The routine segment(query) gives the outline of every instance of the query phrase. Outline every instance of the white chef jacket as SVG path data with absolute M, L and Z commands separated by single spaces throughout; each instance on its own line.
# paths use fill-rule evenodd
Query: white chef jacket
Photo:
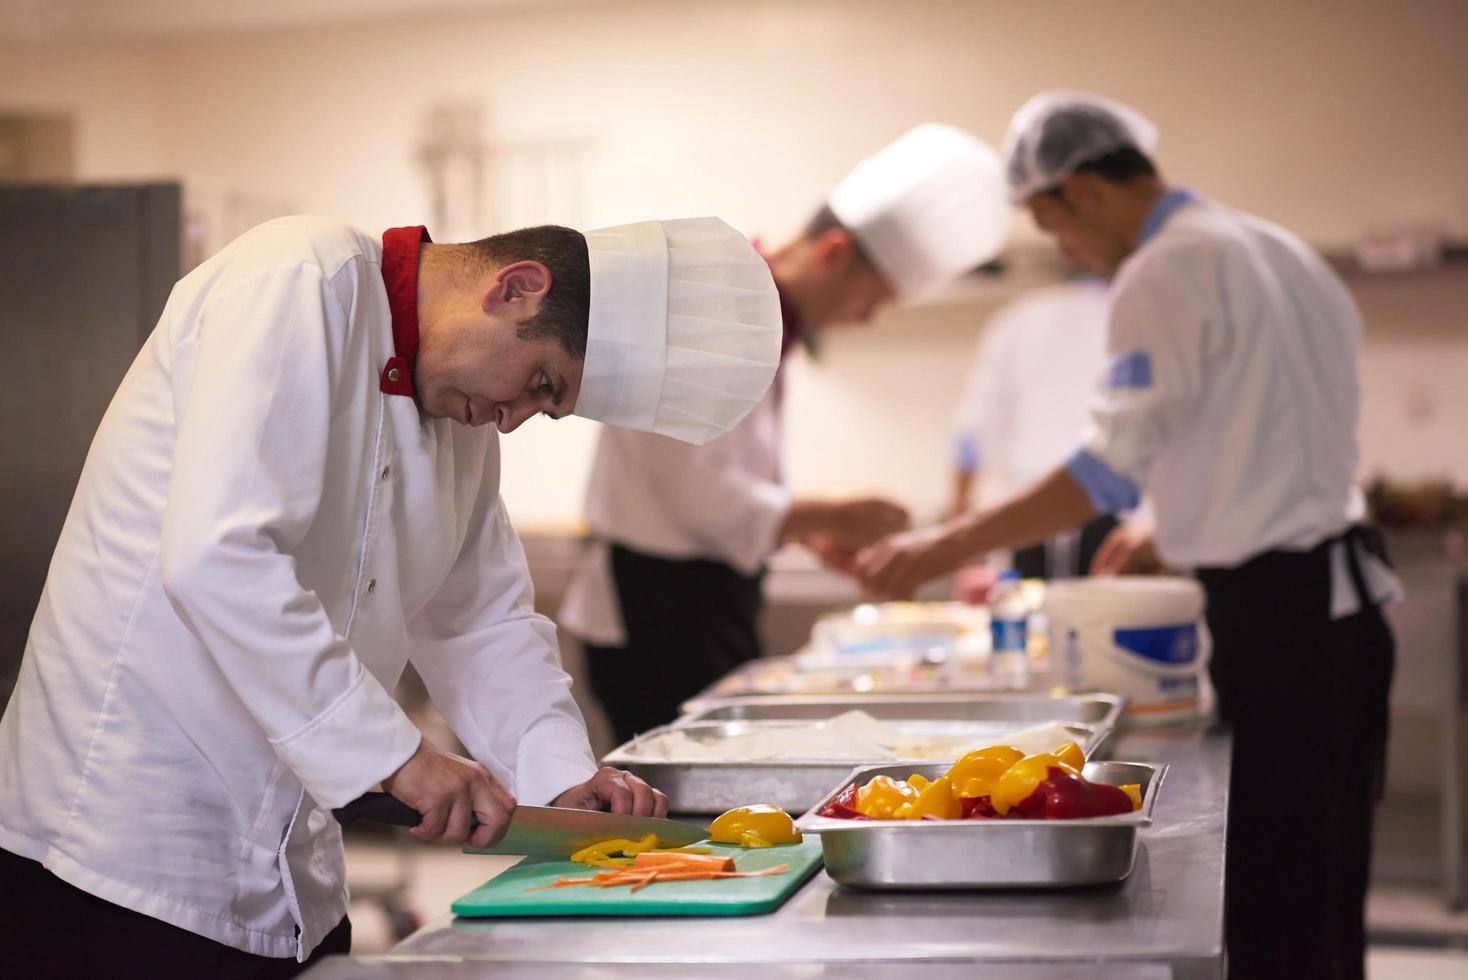
M 1000 501 L 1024 489 L 1066 461 L 1086 427 L 1093 389 L 1105 366 L 1105 339 L 1109 304 L 1107 283 L 1091 277 L 1031 291 L 997 311 L 986 325 L 955 420 L 957 467 L 967 472 L 983 471 L 986 489 Z
M 784 478 L 781 385 L 778 379 L 759 404 L 731 432 L 699 447 L 657 435 L 603 426 L 589 480 L 585 508 L 593 541 L 571 581 L 557 618 L 561 626 L 584 640 L 606 646 L 621 646 L 627 640 L 610 567 L 609 544 L 614 543 L 645 554 L 672 559 L 703 559 L 722 562 L 747 575 L 754 575 L 779 546 L 779 535 L 792 499 Z
M 1155 540 L 1161 558 L 1175 567 L 1232 567 L 1269 550 L 1307 550 L 1342 532 L 1365 513 L 1356 483 L 1359 394 L 1356 360 L 1362 324 L 1348 291 L 1320 257 L 1283 228 L 1176 190 L 1165 197 L 1149 215 L 1139 248 L 1124 262 L 1114 283 L 1107 335 L 1108 368 L 1095 397 L 1090 431 L 1067 466 L 1100 512 L 1132 507 L 1143 486 L 1155 507 Z M 1342 544 L 1331 555 L 1335 616 L 1356 609 Z M 1388 597 L 1398 589 L 1393 576 L 1369 555 L 1359 554 L 1373 599 Z
M 274 220 L 248 233 L 180 281 L 101 422 L 60 538 L 28 641 L 17 688 L 0 727 L 0 847 L 36 861 L 80 889 L 250 953 L 304 959 L 347 910 L 341 835 L 329 813 L 395 771 L 415 750 L 421 737 L 388 694 L 411 656 L 432 696 L 470 752 L 527 803 L 544 803 L 595 771 L 583 723 L 559 665 L 553 625 L 535 613 L 523 553 L 498 496 L 499 460 L 496 431 L 422 418 L 413 399 L 379 390 L 379 373 L 395 348 L 381 244 L 361 232 L 320 218 Z

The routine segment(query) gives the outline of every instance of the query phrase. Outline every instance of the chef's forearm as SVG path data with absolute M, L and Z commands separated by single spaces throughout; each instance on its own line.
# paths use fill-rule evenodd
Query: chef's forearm
M 995 550 L 1013 550 L 1031 545 L 1080 526 L 1095 516 L 1096 512 L 1086 491 L 1064 468 L 1057 468 L 1027 490 L 992 508 L 961 515 L 952 521 L 952 535 L 958 551 L 967 557 L 979 556 Z

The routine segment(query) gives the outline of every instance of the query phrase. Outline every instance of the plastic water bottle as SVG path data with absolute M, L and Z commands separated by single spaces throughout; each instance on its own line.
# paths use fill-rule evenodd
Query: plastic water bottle
M 1002 571 L 988 593 L 988 604 L 991 620 L 991 670 L 1005 688 L 1020 689 L 1026 686 L 1028 679 L 1027 641 L 1029 610 L 1023 596 L 1019 573 L 1013 569 Z

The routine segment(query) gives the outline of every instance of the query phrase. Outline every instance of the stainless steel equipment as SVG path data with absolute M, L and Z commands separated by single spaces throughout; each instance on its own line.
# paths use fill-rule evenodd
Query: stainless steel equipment
M 1120 717 L 1126 701 L 1111 694 L 1091 694 L 1052 698 L 1037 695 L 1009 694 L 983 696 L 776 698 L 711 703 L 699 713 L 647 733 L 615 749 L 603 759 L 604 764 L 627 769 L 668 795 L 673 813 L 714 813 L 754 802 L 772 803 L 794 813 L 804 810 L 850 773 L 853 765 L 898 765 L 908 772 L 933 761 L 929 758 L 909 760 L 797 759 L 726 761 L 672 761 L 650 757 L 639 748 L 650 739 L 676 730 L 711 742 L 756 730 L 777 731 L 795 728 L 857 708 L 912 733 L 970 736 L 976 745 L 999 740 L 1016 728 L 1047 723 L 1064 725 L 1089 758 L 1098 753 Z
M 922 889 L 959 890 L 1007 888 L 1061 888 L 1121 881 L 1130 874 L 1136 854 L 1138 829 L 1151 823 L 1153 810 L 1167 767 L 1142 763 L 1102 762 L 1085 765 L 1085 778 L 1110 785 L 1141 784 L 1143 805 L 1136 813 L 1088 819 L 1044 820 L 860 821 L 819 817 L 818 811 L 853 783 L 861 784 L 879 774 L 901 779 L 913 771 L 933 779 L 943 774 L 946 766 L 888 766 L 857 769 L 797 822 L 801 831 L 820 833 L 828 875 L 840 884 L 877 889 Z
M 836 695 L 996 694 L 1007 690 L 1003 681 L 990 673 L 987 659 L 910 653 L 896 653 L 883 662 L 838 662 L 814 665 L 800 655 L 775 658 L 761 658 L 747 662 L 683 704 L 684 713 L 700 710 L 714 701 L 748 697 L 773 696 L 810 697 Z M 1038 691 L 1039 679 L 1030 688 Z
M 0 391 L 0 459 L 0 565 L 6 572 L 6 588 L 0 592 L 0 709 L 8 701 L 55 546 L 95 431 L 118 385 L 157 320 L 181 267 L 181 193 L 176 183 L 127 186 L 11 186 L 0 189 L 0 340 L 25 369 L 10 370 Z

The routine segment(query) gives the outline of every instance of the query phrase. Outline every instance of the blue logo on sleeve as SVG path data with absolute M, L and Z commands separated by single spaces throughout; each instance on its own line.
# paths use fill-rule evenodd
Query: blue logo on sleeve
M 1153 383 L 1152 361 L 1149 354 L 1144 351 L 1131 351 L 1119 355 L 1112 360 L 1107 372 L 1106 385 L 1110 388 L 1150 388 Z

